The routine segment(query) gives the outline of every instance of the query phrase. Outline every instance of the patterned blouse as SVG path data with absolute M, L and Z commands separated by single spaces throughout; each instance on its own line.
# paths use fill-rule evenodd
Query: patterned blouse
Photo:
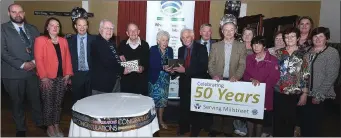
M 312 48 L 312 41 L 310 40 L 306 40 L 303 44 L 299 44 L 299 48 L 300 50 L 304 50 L 304 52 L 308 52 L 307 51 L 311 46 Z
M 338 75 L 340 62 L 339 56 L 337 50 L 331 47 L 326 47 L 326 48 L 319 52 L 314 52 L 312 48 L 304 55 L 302 69 L 303 73 L 303 77 L 306 82 L 304 87 L 309 89 L 309 96 L 311 96 L 315 98 L 315 99 L 319 101 L 323 101 L 326 99 L 334 99 L 336 95 L 333 87 Z
M 287 48 L 281 48 L 276 51 L 276 56 L 278 59 L 280 70 L 280 79 L 277 85 L 279 86 L 280 92 L 281 93 L 289 95 L 296 94 L 301 94 L 302 92 L 301 88 L 302 89 L 305 85 L 305 83 L 302 78 L 302 74 L 301 67 L 303 62 L 303 58 L 305 51 L 300 49 L 293 52 L 291 57 L 286 49 Z

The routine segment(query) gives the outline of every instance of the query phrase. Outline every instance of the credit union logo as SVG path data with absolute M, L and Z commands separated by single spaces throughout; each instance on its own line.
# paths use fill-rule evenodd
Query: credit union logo
M 195 109 L 200 109 L 201 107 L 201 105 L 197 103 L 194 105 Z
M 258 110 L 257 109 L 253 109 L 252 112 L 253 115 L 257 115 L 258 114 Z
M 169 16 L 174 16 L 179 14 L 180 13 L 181 13 L 183 5 L 184 4 L 180 1 L 161 1 L 161 12 L 166 15 Z

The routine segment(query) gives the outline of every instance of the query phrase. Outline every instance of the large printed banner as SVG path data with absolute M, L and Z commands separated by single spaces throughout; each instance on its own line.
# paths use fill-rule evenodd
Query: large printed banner
M 231 82 L 222 80 L 218 82 L 214 80 L 202 79 L 192 79 L 191 88 L 191 111 L 201 112 L 208 113 L 224 115 L 242 117 L 258 119 L 263 119 L 264 110 L 265 92 L 265 83 L 261 83 L 259 86 L 255 86 L 250 82 Z
M 178 57 L 178 48 L 182 46 L 180 38 L 180 32 L 184 27 L 188 28 L 193 29 L 194 19 L 194 15 L 195 1 L 147 1 L 147 16 L 146 37 L 146 41 L 152 46 L 157 44 L 156 38 L 158 31 L 162 30 L 166 31 L 170 34 L 169 47 L 173 48 L 174 54 L 174 58 L 177 59 Z M 171 80 L 169 88 L 169 98 L 178 98 L 178 79 L 174 79 L 176 80 Z

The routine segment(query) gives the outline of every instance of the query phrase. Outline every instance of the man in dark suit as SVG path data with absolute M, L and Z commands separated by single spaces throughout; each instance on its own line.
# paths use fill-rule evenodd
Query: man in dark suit
M 35 62 L 33 56 L 33 51 L 34 41 L 40 34 L 36 27 L 25 22 L 25 13 L 20 5 L 16 4 L 13 4 L 8 7 L 8 14 L 11 21 L 8 22 L 1 25 L 1 64 L 2 80 L 4 84 L 5 89 L 8 93 L 11 99 L 12 105 L 12 112 L 13 116 L 16 126 L 16 136 L 26 136 L 25 115 L 25 108 L 24 104 L 25 94 L 32 105 L 32 115 L 34 123 L 38 126 L 42 126 L 42 115 L 40 99 L 40 93 L 38 83 L 38 78 L 36 75 L 35 67 Z
M 179 83 L 180 108 L 179 128 L 178 135 L 184 135 L 186 132 L 191 131 L 191 136 L 198 136 L 200 132 L 201 128 L 203 128 L 204 123 L 202 122 L 203 114 L 198 112 L 190 112 L 191 88 L 191 78 L 207 78 L 208 63 L 208 59 L 207 52 L 206 48 L 202 45 L 194 41 L 194 34 L 193 30 L 189 29 L 183 29 L 181 32 L 181 38 L 183 46 L 179 48 L 178 53 L 178 59 L 182 59 L 185 60 L 185 64 L 178 67 L 174 68 L 174 71 L 180 74 Z
M 211 52 L 212 46 L 212 44 L 216 42 L 216 41 L 211 39 L 212 31 L 212 25 L 207 23 L 200 25 L 200 33 L 201 39 L 197 40 L 196 41 L 196 42 L 201 44 L 205 46 L 207 50 L 208 55 L 208 57 Z M 205 121 L 205 128 L 204 126 L 205 131 L 210 132 L 211 129 L 209 128 L 211 127 L 210 124 L 212 124 L 213 120 L 213 115 L 209 113 L 202 113 L 205 115 L 206 119 L 202 121 Z M 207 79 L 211 79 L 211 78 L 207 72 Z
M 116 92 L 116 87 L 119 87 L 119 83 L 117 81 L 123 74 L 127 74 L 128 70 L 120 65 L 120 59 L 118 55 L 115 43 L 112 39 L 114 28 L 114 26 L 111 21 L 105 19 L 100 22 L 100 27 L 99 29 L 100 33 L 92 43 L 91 46 L 91 58 L 92 62 L 91 69 L 91 79 L 92 95 L 96 95 L 96 94 Z
M 200 34 L 201 38 L 200 40 L 196 40 L 196 42 L 201 44 L 205 46 L 207 50 L 209 56 L 210 53 L 212 44 L 216 42 L 216 41 L 211 39 L 212 29 L 212 28 L 211 24 L 204 23 L 206 24 L 202 24 L 200 27 Z
M 87 33 L 88 27 L 88 22 L 86 19 L 82 18 L 78 18 L 75 20 L 75 24 L 74 26 L 77 32 L 77 34 L 75 35 L 71 35 L 71 36 L 68 40 L 69 47 L 72 61 L 72 65 L 74 74 L 71 79 L 72 85 L 72 100 L 73 104 L 79 100 L 86 97 L 91 95 L 90 70 L 89 72 L 91 66 L 90 51 L 90 46 L 95 37 Z

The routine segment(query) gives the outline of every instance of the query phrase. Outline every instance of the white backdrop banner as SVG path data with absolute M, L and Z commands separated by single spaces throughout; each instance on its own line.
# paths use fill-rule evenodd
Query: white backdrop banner
M 174 54 L 174 58 L 177 59 L 178 57 L 178 48 L 182 46 L 180 38 L 180 32 L 184 27 L 188 28 L 193 29 L 194 19 L 194 15 L 195 1 L 147 1 L 147 12 L 146 41 L 152 46 L 157 44 L 156 38 L 158 31 L 162 30 L 166 31 L 170 34 L 169 47 L 173 48 Z M 169 98 L 178 98 L 178 79 L 174 79 L 176 80 L 171 80 L 169 90 Z
M 263 119 L 264 110 L 265 94 L 265 83 L 261 83 L 259 86 L 255 86 L 250 82 L 231 82 L 222 80 L 218 82 L 214 80 L 204 79 L 192 79 L 191 86 L 191 111 L 201 112 L 208 113 L 233 116 L 251 118 L 259 119 Z

